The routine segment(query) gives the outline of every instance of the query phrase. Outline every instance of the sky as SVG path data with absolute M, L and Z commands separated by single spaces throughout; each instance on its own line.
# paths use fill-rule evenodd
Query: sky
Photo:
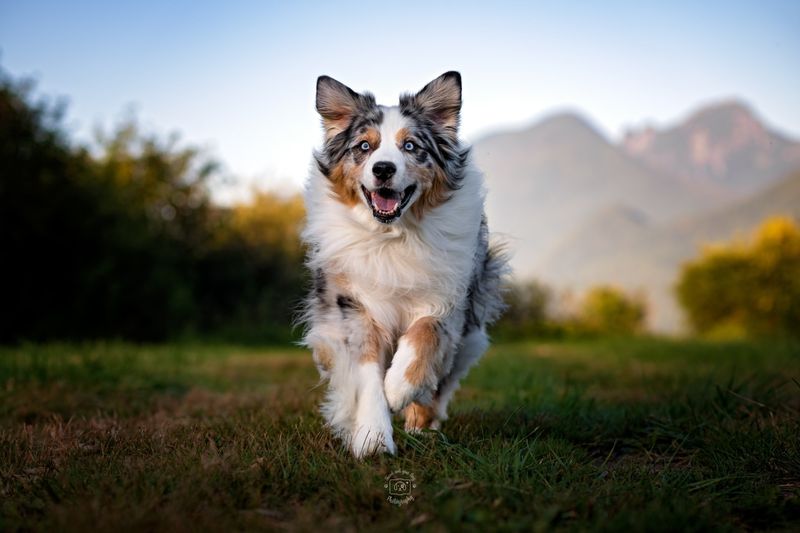
M 109 128 L 133 111 L 147 130 L 166 134 L 178 131 L 186 142 L 204 147 L 237 179 L 238 187 L 216 192 L 223 201 L 237 199 L 253 186 L 276 189 L 301 185 L 308 170 L 311 151 L 321 140 L 320 124 L 314 108 L 315 79 L 324 73 L 359 91 L 370 90 L 382 104 L 396 104 L 399 93 L 414 91 L 446 70 L 460 70 L 463 81 L 462 135 L 470 142 L 491 131 L 524 127 L 550 113 L 565 110 L 582 112 L 599 130 L 614 141 L 630 126 L 673 124 L 699 106 L 721 99 L 740 98 L 750 103 L 764 120 L 780 131 L 800 139 L 800 1 L 678 1 L 442 2 L 409 0 L 389 2 L 216 2 L 190 1 L 84 2 L 0 0 L 0 66 L 13 76 L 33 76 L 41 94 L 66 97 L 69 104 L 66 124 L 77 139 L 90 143 L 95 127 Z

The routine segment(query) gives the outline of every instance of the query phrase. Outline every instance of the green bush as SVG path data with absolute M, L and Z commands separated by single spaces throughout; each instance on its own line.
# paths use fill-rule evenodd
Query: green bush
M 494 336 L 504 339 L 512 339 L 543 335 L 548 336 L 554 333 L 555 326 L 550 318 L 549 309 L 552 298 L 552 290 L 544 284 L 538 281 L 532 281 L 514 283 L 507 285 L 505 293 L 505 300 L 507 308 L 498 322 L 492 329 Z
M 643 330 L 646 316 L 646 306 L 641 298 L 627 294 L 623 290 L 609 286 L 598 286 L 590 289 L 585 295 L 582 301 L 575 325 L 577 330 L 591 334 L 612 335 L 630 335 L 639 333 Z
M 288 338 L 291 330 L 291 308 L 299 301 L 305 281 L 298 230 L 304 215 L 300 199 L 258 194 L 251 204 L 225 208 L 212 204 L 208 184 L 221 177 L 217 164 L 198 149 L 181 145 L 175 135 L 167 138 L 142 133 L 133 120 L 123 124 L 106 136 L 100 135 L 96 152 L 72 144 L 61 125 L 63 107 L 32 98 L 32 83 L 11 81 L 0 69 L 0 240 L 5 274 L 0 280 L 5 319 L 0 324 L 0 341 L 118 337 L 134 340 L 160 340 L 192 334 L 233 336 L 242 338 Z
M 766 220 L 749 241 L 735 242 L 708 247 L 699 258 L 684 265 L 676 288 L 679 301 L 686 311 L 690 324 L 697 332 L 714 334 L 734 332 L 752 336 L 800 336 L 800 226 L 790 218 L 776 217 Z

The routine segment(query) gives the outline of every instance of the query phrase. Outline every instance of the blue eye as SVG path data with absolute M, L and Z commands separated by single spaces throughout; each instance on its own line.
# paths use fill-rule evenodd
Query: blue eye
M 360 146 L 360 149 L 361 147 L 362 151 L 366 151 L 370 150 L 370 146 L 369 142 L 365 141 L 363 141 Z
M 415 147 L 414 143 L 410 141 L 407 141 L 404 145 L 404 149 L 407 151 L 413 151 Z

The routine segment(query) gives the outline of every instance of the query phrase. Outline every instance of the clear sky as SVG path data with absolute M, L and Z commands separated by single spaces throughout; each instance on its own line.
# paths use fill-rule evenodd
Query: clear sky
M 88 139 L 95 125 L 111 125 L 133 107 L 147 128 L 160 132 L 179 131 L 185 140 L 208 147 L 246 185 L 300 184 L 304 178 L 312 149 L 320 140 L 319 122 L 314 110 L 315 78 L 323 72 L 358 90 L 371 90 L 381 103 L 394 104 L 400 92 L 418 89 L 445 70 L 460 69 L 464 84 L 463 134 L 469 140 L 496 129 L 521 126 L 557 109 L 583 111 L 606 135 L 617 139 L 627 125 L 674 122 L 699 105 L 721 98 L 739 97 L 751 103 L 772 126 L 800 138 L 800 1 L 585 2 L 442 2 L 409 0 L 388 2 L 215 2 L 189 1 L 85 2 L 0 0 L 0 64 L 14 76 L 33 75 L 42 93 L 69 97 L 68 123 L 78 138 Z

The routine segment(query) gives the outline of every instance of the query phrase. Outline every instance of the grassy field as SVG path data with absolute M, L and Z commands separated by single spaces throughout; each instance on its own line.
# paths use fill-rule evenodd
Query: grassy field
M 300 350 L 206 345 L 137 346 L 117 344 L 27 346 L 0 350 L 0 530 L 132 531 L 267 530 L 359 530 L 377 527 L 434 530 L 799 530 L 800 522 L 800 345 L 788 343 L 710 343 L 642 339 L 632 340 L 497 345 L 464 383 L 442 432 L 408 436 L 396 425 L 397 454 L 356 462 L 331 439 L 314 407 L 322 395 L 310 357 Z M 388 502 L 384 478 L 401 469 L 414 476 L 413 500 L 399 506 Z

